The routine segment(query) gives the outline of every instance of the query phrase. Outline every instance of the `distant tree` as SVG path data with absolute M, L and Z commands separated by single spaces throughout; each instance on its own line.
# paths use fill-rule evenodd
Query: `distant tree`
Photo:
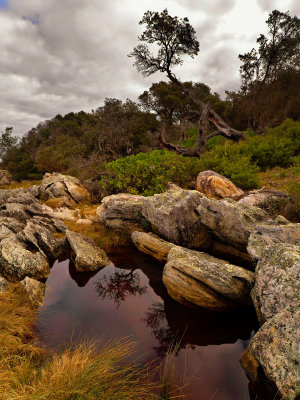
M 187 87 L 177 79 L 171 69 L 175 66 L 183 63 L 182 56 L 187 55 L 193 57 L 197 55 L 199 51 L 199 43 L 196 38 L 196 33 L 194 29 L 190 24 L 188 18 L 181 19 L 169 15 L 166 8 L 161 13 L 149 11 L 146 12 L 140 22 L 141 25 L 146 25 L 146 29 L 138 39 L 143 43 L 135 47 L 129 56 L 135 58 L 134 64 L 137 68 L 144 76 L 148 76 L 158 71 L 166 73 L 171 82 L 175 84 L 187 95 L 188 95 L 199 111 L 199 127 L 198 138 L 196 148 L 192 149 L 187 149 L 180 146 L 165 142 L 163 136 L 160 134 L 160 141 L 161 145 L 169 149 L 185 155 L 194 156 L 199 156 L 206 151 L 206 141 L 212 136 L 221 135 L 233 140 L 237 140 L 243 138 L 243 134 L 229 126 L 210 106 L 198 98 L 193 88 Z M 154 43 L 159 47 L 156 55 L 150 52 L 148 45 L 152 46 Z M 211 133 L 209 133 L 211 123 L 216 130 Z
M 285 13 L 275 10 L 270 13 L 266 22 L 268 26 L 268 37 L 262 34 L 258 37 L 257 42 L 259 46 L 257 50 L 253 48 L 250 52 L 240 55 L 239 58 L 243 63 L 240 68 L 240 71 L 243 83 L 243 88 L 247 91 L 253 82 L 267 82 L 274 81 L 277 77 L 279 72 L 283 70 L 295 69 L 299 70 L 300 66 L 300 20 L 297 16 L 291 17 L 288 12 Z
M 0 137 L 0 158 L 2 161 L 8 151 L 15 147 L 18 141 L 18 139 L 17 137 L 12 135 L 13 129 L 12 127 L 6 127 L 5 130 Z
M 266 22 L 268 27 L 268 36 L 262 34 L 257 38 L 258 49 L 253 48 L 250 52 L 238 56 L 243 63 L 240 68 L 242 82 L 242 86 L 239 93 L 228 93 L 229 97 L 233 102 L 234 114 L 234 119 L 239 118 L 244 128 L 247 126 L 256 131 L 261 132 L 267 127 L 271 127 L 279 124 L 288 117 L 296 119 L 300 117 L 299 95 L 300 85 L 300 20 L 297 16 L 291 17 L 288 12 L 285 13 L 275 10 L 270 13 Z

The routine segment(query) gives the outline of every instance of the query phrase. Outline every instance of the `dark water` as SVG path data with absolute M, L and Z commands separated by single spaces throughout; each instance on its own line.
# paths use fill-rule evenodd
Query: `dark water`
M 182 339 L 178 356 L 178 370 L 180 374 L 193 377 L 188 392 L 193 400 L 249 400 L 248 383 L 238 360 L 246 347 L 255 323 L 253 315 L 245 310 L 229 314 L 201 313 L 187 309 L 171 299 L 161 281 L 162 265 L 129 247 L 120 247 L 114 251 L 110 251 L 109 257 L 117 267 L 109 266 L 94 274 L 77 274 L 72 264 L 66 261 L 55 264 L 48 279 L 46 297 L 40 313 L 39 331 L 47 344 L 53 346 L 66 342 L 70 335 L 82 334 L 91 337 L 118 338 L 129 336 L 138 341 L 137 352 L 134 357 L 140 362 L 145 362 L 163 357 L 170 343 L 176 338 Z

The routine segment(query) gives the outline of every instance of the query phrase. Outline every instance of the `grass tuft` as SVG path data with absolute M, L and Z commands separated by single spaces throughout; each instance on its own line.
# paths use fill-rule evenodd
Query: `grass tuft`
M 155 383 L 153 379 L 155 371 L 149 366 L 140 365 L 128 362 L 128 356 L 132 355 L 135 349 L 135 343 L 128 339 L 113 341 L 104 344 L 99 341 L 82 340 L 78 343 L 73 342 L 61 349 L 53 352 L 48 351 L 39 346 L 36 340 L 34 332 L 34 321 L 37 313 L 30 305 L 25 292 L 17 285 L 13 285 L 6 293 L 0 293 L 0 386 L 1 400 L 129 400 L 144 399 L 151 400 L 183 398 L 177 395 L 178 386 L 174 392 L 173 386 L 175 374 L 175 360 L 176 348 L 170 350 L 162 368 L 162 384 Z

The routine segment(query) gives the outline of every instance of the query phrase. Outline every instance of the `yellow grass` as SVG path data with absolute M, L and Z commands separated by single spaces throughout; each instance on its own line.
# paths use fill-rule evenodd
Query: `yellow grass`
M 17 182 L 12 182 L 11 184 L 5 185 L 0 185 L 0 188 L 3 189 L 13 189 L 24 188 L 26 189 L 34 185 L 39 185 L 41 184 L 41 180 L 23 180 L 25 181 Z
M 168 382 L 170 371 L 174 369 L 168 360 L 168 368 L 164 367 L 163 378 L 164 384 L 153 383 L 153 367 L 151 375 L 149 366 L 143 366 L 127 362 L 128 356 L 134 352 L 135 345 L 131 340 L 127 339 L 102 344 L 98 341 L 83 340 L 78 343 L 71 343 L 62 350 L 54 352 L 46 351 L 37 344 L 33 330 L 36 311 L 29 305 L 26 295 L 16 284 L 6 293 L 0 293 L 0 386 L 1 400 L 137 400 L 142 399 L 151 400 L 183 398 L 177 395 L 173 397 L 174 389 Z M 172 354 L 169 358 L 173 360 Z
M 95 222 L 89 225 L 82 224 L 78 224 L 74 221 L 65 220 L 64 223 L 67 226 L 73 231 L 74 231 L 88 237 L 94 241 L 99 246 L 104 249 L 108 249 L 111 247 L 115 247 L 125 245 L 131 242 L 130 233 L 123 232 L 119 232 L 106 228 L 103 224 Z

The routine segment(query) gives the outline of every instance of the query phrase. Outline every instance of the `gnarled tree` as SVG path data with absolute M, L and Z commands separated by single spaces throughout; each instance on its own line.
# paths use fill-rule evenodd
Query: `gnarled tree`
M 159 139 L 162 146 L 169 149 L 188 156 L 199 156 L 205 152 L 207 140 L 214 136 L 221 135 L 229 139 L 237 141 L 245 136 L 241 133 L 230 126 L 214 111 L 210 105 L 205 103 L 197 97 L 192 87 L 185 86 L 175 75 L 172 71 L 172 67 L 183 63 L 182 56 L 187 55 L 193 57 L 197 55 L 199 51 L 199 43 L 196 38 L 196 33 L 194 29 L 190 24 L 188 18 L 181 19 L 177 17 L 173 17 L 169 15 L 166 8 L 161 13 L 149 11 L 146 12 L 140 22 L 141 25 L 146 25 L 146 29 L 138 39 L 142 43 L 135 47 L 129 56 L 135 58 L 134 64 L 137 68 L 144 76 L 148 76 L 158 71 L 166 73 L 171 82 L 177 85 L 183 92 L 189 96 L 199 114 L 199 127 L 196 147 L 193 149 L 187 149 L 181 146 L 165 142 L 162 131 Z M 151 52 L 148 46 L 154 44 L 158 45 L 158 50 L 156 55 Z M 210 133 L 212 125 L 215 130 Z

